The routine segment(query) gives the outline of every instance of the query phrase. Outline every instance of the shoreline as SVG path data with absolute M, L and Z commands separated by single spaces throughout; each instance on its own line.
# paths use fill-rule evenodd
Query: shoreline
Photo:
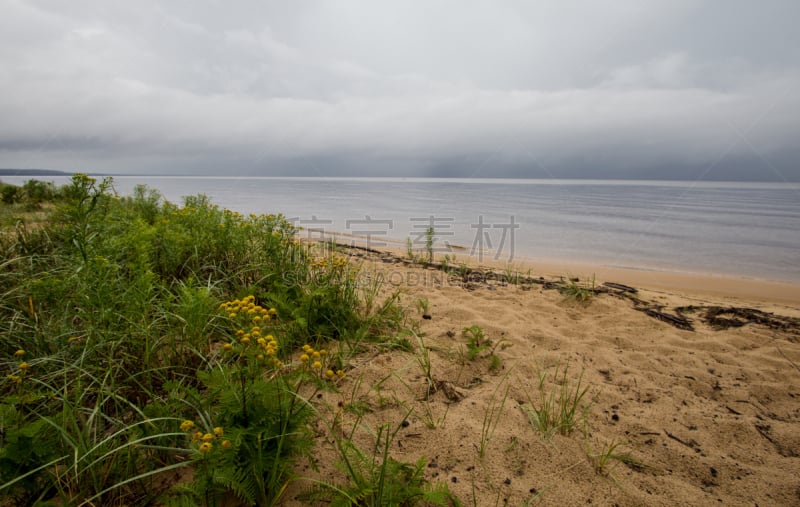
M 464 264 L 468 266 L 492 269 L 502 272 L 508 268 L 525 275 L 529 269 L 532 275 L 555 278 L 562 277 L 577 277 L 583 280 L 590 279 L 594 276 L 598 284 L 605 282 L 614 282 L 632 286 L 653 293 L 683 297 L 687 299 L 719 299 L 722 304 L 745 303 L 758 306 L 763 309 L 793 310 L 800 316 L 800 282 L 781 281 L 716 273 L 700 273 L 663 270 L 647 267 L 610 266 L 602 263 L 582 262 L 544 258 L 516 257 L 510 262 L 484 257 L 480 262 L 476 256 L 469 256 L 467 248 L 452 246 L 461 253 L 455 254 L 454 265 Z M 381 237 L 379 246 L 372 244 L 363 237 L 345 233 L 325 231 L 325 239 L 333 239 L 340 243 L 370 248 L 400 257 L 407 257 L 407 253 L 400 241 Z M 440 253 L 435 253 L 435 260 L 440 261 L 444 255 Z M 423 255 L 421 249 L 415 247 L 414 254 Z

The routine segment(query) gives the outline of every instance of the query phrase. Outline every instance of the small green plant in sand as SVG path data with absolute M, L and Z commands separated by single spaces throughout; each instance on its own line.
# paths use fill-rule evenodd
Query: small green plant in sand
M 482 327 L 478 325 L 473 325 L 462 329 L 462 335 L 466 338 L 467 351 L 465 355 L 468 361 L 474 361 L 481 356 L 482 353 L 489 351 L 484 357 L 488 357 L 489 361 L 489 371 L 497 371 L 502 365 L 500 358 L 495 352 L 498 347 L 504 349 L 510 346 L 503 340 L 495 343 L 486 336 Z
M 518 269 L 511 263 L 507 263 L 503 269 L 503 282 L 514 285 L 518 285 L 521 279 L 521 275 Z
M 435 231 L 433 226 L 429 226 L 426 230 L 425 235 L 425 242 L 427 257 L 427 262 L 431 265 L 434 261 L 434 251 Z
M 425 384 L 425 390 L 420 401 L 422 405 L 422 416 L 425 423 L 428 428 L 432 429 L 443 425 L 449 411 L 449 404 L 447 405 L 443 415 L 439 419 L 434 415 L 430 398 L 438 390 L 441 383 L 437 382 L 433 376 L 429 349 L 425 344 L 422 335 L 415 334 L 417 345 L 417 352 L 415 355 L 415 359 L 421 371 Z
M 423 397 L 426 399 L 434 392 L 436 388 L 434 379 L 432 373 L 432 369 L 429 349 L 425 344 L 421 335 L 416 333 L 414 334 L 417 344 L 417 352 L 414 357 L 419 366 L 426 384 L 426 391 Z
M 481 429 L 480 444 L 478 450 L 479 456 L 482 460 L 485 455 L 489 441 L 490 441 L 502 416 L 504 406 L 509 394 L 510 386 L 506 385 L 501 397 L 499 395 L 508 376 L 509 371 L 498 384 L 490 397 L 485 411 Z
M 422 298 L 418 298 L 416 304 L 417 308 L 421 315 L 426 316 L 424 315 L 429 315 L 429 300 L 423 297 Z
M 456 262 L 456 254 L 445 254 L 441 259 L 440 264 L 441 262 L 441 270 L 444 272 L 449 274 L 453 269 L 453 267 Z
M 492 342 L 487 338 L 486 338 L 482 327 L 478 325 L 472 325 L 463 329 L 462 334 L 467 340 L 467 359 L 471 361 L 475 360 L 479 354 L 490 347 Z
M 528 403 L 522 405 L 522 409 L 526 412 L 532 427 L 548 439 L 556 432 L 562 435 L 569 435 L 575 428 L 581 411 L 585 409 L 583 400 L 590 387 L 582 385 L 583 371 L 576 381 L 568 378 L 568 366 L 561 368 L 557 366 L 548 383 L 548 374 L 547 370 L 540 373 L 538 381 L 538 399 L 534 400 L 529 397 Z
M 566 281 L 562 282 L 559 291 L 566 299 L 573 300 L 581 303 L 585 303 L 591 300 L 596 294 L 596 279 L 594 274 L 589 282 L 580 282 L 578 278 L 566 277 Z
M 620 463 L 639 468 L 643 467 L 642 463 L 635 459 L 630 452 L 625 452 L 620 448 L 626 445 L 621 442 L 613 441 L 608 444 L 602 446 L 598 453 L 592 452 L 587 445 L 587 454 L 597 473 L 602 475 L 609 476 L 612 469 Z

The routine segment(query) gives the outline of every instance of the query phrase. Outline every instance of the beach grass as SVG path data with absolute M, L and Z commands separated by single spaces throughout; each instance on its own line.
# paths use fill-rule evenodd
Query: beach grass
M 246 215 L 214 206 L 204 195 L 186 197 L 181 206 L 164 201 L 156 191 L 139 186 L 131 197 L 115 196 L 110 179 L 99 181 L 79 173 L 63 188 L 34 184 L 3 187 L 3 231 L 0 237 L 0 346 L 2 447 L 0 451 L 0 493 L 15 504 L 112 505 L 218 505 L 231 499 L 247 505 L 276 505 L 296 475 L 294 467 L 297 460 L 314 452 L 307 421 L 316 416 L 315 393 L 336 390 L 362 344 L 393 340 L 405 323 L 395 295 L 379 301 L 379 286 L 356 284 L 359 269 L 338 253 L 296 241 L 296 228 L 281 215 Z M 383 457 L 364 470 L 365 454 L 348 440 L 339 442 L 342 462 L 350 469 L 351 486 L 339 490 L 349 499 L 367 489 L 382 499 L 397 484 L 392 474 L 406 474 L 410 485 L 434 499 L 447 497 L 445 487 L 428 487 L 419 467 L 389 459 L 385 451 L 396 431 L 384 426 L 378 432 L 373 451 Z M 182 468 L 181 481 L 167 479 Z

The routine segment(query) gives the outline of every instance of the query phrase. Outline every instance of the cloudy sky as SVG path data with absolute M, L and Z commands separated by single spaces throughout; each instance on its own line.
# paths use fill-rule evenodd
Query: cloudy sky
M 196 0 L 168 1 L 0 0 L 0 167 L 56 169 L 145 174 L 447 176 L 478 177 L 620 177 L 800 181 L 800 8 L 798 0 L 712 0 L 406 1 L 401 2 L 300 0 L 295 2 Z

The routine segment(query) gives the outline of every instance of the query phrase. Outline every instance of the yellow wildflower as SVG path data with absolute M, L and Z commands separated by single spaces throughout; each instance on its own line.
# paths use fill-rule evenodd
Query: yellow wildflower
M 340 369 L 341 370 L 337 370 L 336 375 L 341 378 L 342 377 L 345 375 L 344 371 Z
M 29 368 L 29 364 L 27 362 L 23 362 L 19 364 L 19 369 L 23 371 L 25 371 Z
M 200 445 L 199 450 L 201 453 L 205 454 L 209 452 L 213 449 L 213 445 L 209 442 L 205 442 Z
M 230 351 L 233 349 L 233 345 L 230 343 L 226 343 L 223 345 L 223 349 L 226 351 Z
M 214 435 L 210 433 L 206 433 L 202 436 L 202 440 L 205 442 L 208 442 L 213 441 L 214 437 Z
M 328 379 L 332 379 L 335 375 L 334 371 L 329 369 L 328 369 L 325 374 Z
M 194 426 L 194 422 L 190 420 L 184 420 L 180 426 L 181 431 L 187 431 L 191 430 Z
M 302 354 L 299 359 L 303 362 L 305 363 L 305 362 L 309 361 L 309 356 L 306 354 Z
M 241 339 L 241 343 L 245 345 L 249 345 L 251 343 L 251 339 L 248 337 L 246 336 Z
M 223 440 L 221 445 L 222 445 L 223 448 L 227 449 L 231 447 L 231 441 L 226 439 L 227 440 Z
M 318 361 L 315 361 L 312 366 L 316 369 L 321 369 L 322 367 L 322 363 Z
M 16 357 L 21 357 L 25 355 L 26 354 L 25 350 L 20 349 L 16 351 L 15 354 Z
M 213 430 L 214 434 L 218 437 L 222 437 L 224 434 L 224 428 L 222 427 L 215 427 Z

